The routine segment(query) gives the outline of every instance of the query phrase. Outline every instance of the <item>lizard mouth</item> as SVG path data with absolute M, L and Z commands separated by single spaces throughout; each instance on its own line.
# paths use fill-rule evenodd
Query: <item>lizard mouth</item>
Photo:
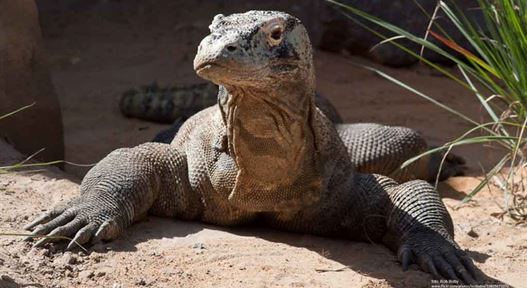
M 212 66 L 216 66 L 218 65 L 212 62 L 202 62 L 204 63 L 200 63 L 194 67 L 194 69 L 198 74 L 205 71 L 210 69 L 214 67 Z

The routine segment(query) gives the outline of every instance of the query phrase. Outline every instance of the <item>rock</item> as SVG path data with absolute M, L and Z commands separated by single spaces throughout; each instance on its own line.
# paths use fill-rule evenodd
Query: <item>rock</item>
M 102 267 L 96 270 L 95 272 L 95 276 L 98 277 L 102 277 L 106 275 L 111 275 L 113 273 L 114 269 L 114 267 L 109 266 L 107 267 Z
M 468 231 L 467 235 L 473 238 L 478 238 L 479 236 L 479 235 L 473 228 L 471 229 L 469 230 L 471 231 Z
M 63 267 L 68 265 L 72 265 L 78 263 L 78 256 L 70 252 L 66 252 L 60 257 L 56 258 L 53 262 L 55 266 L 58 266 Z
M 104 257 L 100 254 L 96 253 L 92 253 L 89 257 L 90 260 L 95 263 L 99 263 L 103 258 Z
M 193 244 L 192 248 L 194 249 L 203 250 L 201 249 L 206 249 L 205 245 L 204 244 L 200 242 L 197 242 Z
M 90 270 L 84 270 L 86 271 L 79 272 L 78 277 L 79 279 L 83 280 L 87 280 L 93 277 L 94 276 L 94 272 Z
M 385 44 L 378 46 L 372 51 L 369 50 L 383 40 L 346 17 L 331 5 L 323 5 L 319 14 L 320 29 L 319 38 L 312 40 L 316 45 L 325 51 L 338 52 L 345 50 L 351 53 L 370 57 L 382 64 L 393 66 L 408 66 L 417 62 L 417 59 L 391 44 Z M 414 0 L 342 0 L 341 3 L 348 5 L 387 21 L 418 36 L 424 36 L 429 23 L 429 17 L 423 13 Z M 468 49 L 470 45 L 453 24 L 448 22 L 444 15 L 438 15 L 442 18 L 436 21 L 453 38 L 455 42 Z M 454 2 L 470 17 L 479 22 L 483 17 L 477 9 L 471 9 L 477 6 L 477 0 L 459 0 Z M 427 14 L 432 15 L 436 5 L 436 1 L 417 0 Z M 450 63 L 447 59 L 437 54 L 425 50 L 424 56 L 433 62 Z M 389 37 L 394 35 L 356 16 L 351 16 L 377 31 L 382 33 Z M 408 47 L 416 53 L 420 53 L 420 46 L 407 40 L 397 42 Z
M 10 277 L 6 275 L 1 275 L 0 278 L 0 287 L 3 288 L 15 288 L 20 287 L 15 281 L 15 280 Z
M 46 65 L 45 56 L 41 48 L 41 33 L 39 24 L 38 14 L 34 0 L 21 0 L 17 1 L 0 1 L 0 116 L 35 102 L 35 105 L 0 121 L 0 138 L 5 139 L 23 154 L 32 154 L 41 149 L 46 148 L 36 158 L 42 161 L 48 161 L 64 159 L 64 148 L 62 118 L 59 103 Z

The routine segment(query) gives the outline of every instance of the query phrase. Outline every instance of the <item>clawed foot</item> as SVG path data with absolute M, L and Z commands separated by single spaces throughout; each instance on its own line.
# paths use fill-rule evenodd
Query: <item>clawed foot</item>
M 423 270 L 431 274 L 437 278 L 444 278 L 452 280 L 460 280 L 467 284 L 475 284 L 478 280 L 477 271 L 472 261 L 458 246 L 453 240 L 447 240 L 441 235 L 435 232 L 423 233 L 416 233 L 416 237 L 409 237 L 398 250 L 398 258 L 402 265 L 405 272 L 410 264 L 417 264 Z
M 56 242 L 67 239 L 71 239 L 66 249 L 69 250 L 90 242 L 94 243 L 103 240 L 110 240 L 114 239 L 120 234 L 121 230 L 116 217 L 106 208 L 95 205 L 83 204 L 79 199 L 75 199 L 64 205 L 59 205 L 52 210 L 41 215 L 23 228 L 27 230 L 32 231 L 31 235 L 24 240 L 30 240 L 34 238 L 41 238 L 32 247 L 40 247 L 49 242 Z

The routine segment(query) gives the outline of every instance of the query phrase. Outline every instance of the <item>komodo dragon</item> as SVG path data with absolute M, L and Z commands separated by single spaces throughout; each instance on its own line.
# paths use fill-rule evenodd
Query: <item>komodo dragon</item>
M 241 14 L 217 15 L 210 26 L 211 34 L 204 38 L 199 46 L 193 66 L 199 76 L 220 85 L 219 104 L 201 111 L 185 122 L 171 144 L 148 143 L 132 148 L 119 149 L 111 153 L 88 172 L 80 187 L 80 196 L 47 212 L 26 226 L 35 235 L 74 237 L 67 249 L 92 241 L 115 239 L 131 224 L 144 218 L 147 213 L 221 225 L 258 224 L 288 231 L 359 240 L 381 242 L 397 253 L 404 270 L 411 263 L 416 263 L 424 270 L 438 277 L 474 282 L 476 271 L 471 260 L 454 241 L 452 221 L 436 190 L 425 181 L 415 180 L 399 184 L 386 176 L 356 173 L 344 141 L 350 140 L 344 126 L 336 128 L 314 104 L 315 77 L 311 46 L 306 30 L 298 19 L 285 13 L 269 11 L 251 11 Z M 368 158 L 386 158 L 385 152 L 398 151 L 409 143 L 419 143 L 423 140 L 399 141 L 400 137 L 410 137 L 398 128 L 366 125 L 359 141 Z M 382 140 L 367 138 L 380 136 L 388 130 L 394 141 L 386 142 L 389 147 L 374 147 Z M 42 238 L 33 246 L 40 246 L 57 238 Z M 422 169 L 422 164 L 413 168 Z

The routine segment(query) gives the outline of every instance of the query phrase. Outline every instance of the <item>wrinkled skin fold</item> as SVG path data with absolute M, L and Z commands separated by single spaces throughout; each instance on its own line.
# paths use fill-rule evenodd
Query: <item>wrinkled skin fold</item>
M 74 239 L 68 247 L 95 241 L 116 239 L 126 228 L 150 214 L 223 225 L 256 223 L 288 231 L 383 243 L 397 254 L 405 270 L 412 262 L 435 276 L 472 283 L 477 280 L 473 263 L 454 241 L 452 221 L 436 190 L 424 180 L 429 176 L 430 159 L 425 159 L 395 177 L 402 183 L 381 174 L 390 174 L 394 163 L 427 147 L 418 134 L 405 128 L 367 124 L 349 132 L 350 125 L 335 126 L 314 104 L 315 82 L 311 46 L 306 30 L 297 18 L 281 12 L 265 11 L 250 11 L 243 14 L 217 15 L 210 26 L 211 34 L 200 43 L 194 65 L 198 75 L 220 86 L 218 105 L 205 109 L 184 122 L 171 144 L 148 143 L 132 148 L 119 149 L 111 153 L 88 172 L 81 185 L 80 196 L 51 210 L 26 226 L 35 235 L 66 236 Z M 54 239 L 44 238 L 34 245 L 41 246 Z

